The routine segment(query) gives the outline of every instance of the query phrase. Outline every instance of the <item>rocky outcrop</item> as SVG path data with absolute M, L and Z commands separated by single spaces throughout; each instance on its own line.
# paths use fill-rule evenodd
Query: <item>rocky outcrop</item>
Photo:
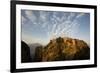
M 37 47 L 36 49 L 35 56 L 37 59 L 35 60 L 40 61 L 56 61 L 71 60 L 83 60 L 91 58 L 90 57 L 90 49 L 88 45 L 82 40 L 69 38 L 64 38 L 66 37 L 63 38 L 59 37 L 59 38 L 51 40 L 50 43 L 47 43 L 49 44 L 43 47 L 41 46 L 42 47 Z

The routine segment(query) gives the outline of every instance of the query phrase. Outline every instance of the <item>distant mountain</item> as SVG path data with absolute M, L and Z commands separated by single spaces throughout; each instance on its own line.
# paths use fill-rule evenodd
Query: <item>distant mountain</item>
M 42 61 L 56 61 L 71 60 L 81 60 L 90 59 L 90 49 L 86 42 L 82 40 L 70 38 L 66 37 L 68 38 L 65 37 L 61 38 L 63 37 L 58 37 L 60 38 L 53 39 L 45 46 L 41 46 L 41 45 L 37 47 L 36 46 L 35 54 L 34 58 L 35 56 L 35 61 L 41 62 Z
M 34 58 L 36 47 L 41 46 L 41 44 L 37 43 L 33 43 L 35 44 L 29 44 L 31 56 L 32 60 L 34 59 Z

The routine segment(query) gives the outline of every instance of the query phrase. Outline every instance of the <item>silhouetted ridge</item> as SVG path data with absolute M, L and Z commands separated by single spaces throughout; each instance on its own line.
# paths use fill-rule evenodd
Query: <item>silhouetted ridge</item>
M 21 41 L 21 62 L 31 62 L 30 49 L 28 45 L 23 41 Z

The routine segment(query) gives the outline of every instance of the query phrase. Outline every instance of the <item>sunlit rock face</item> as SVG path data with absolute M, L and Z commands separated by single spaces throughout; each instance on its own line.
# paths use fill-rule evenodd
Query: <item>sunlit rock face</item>
M 70 38 L 60 37 L 55 39 L 54 39 L 49 42 L 48 45 L 44 46 L 45 47 L 41 46 L 37 47 L 35 53 L 35 60 L 38 61 L 45 61 L 43 62 L 48 61 L 57 61 L 72 60 L 83 60 L 90 59 L 90 49 L 88 45 L 86 44 L 88 43 L 86 43 L 82 40 Z

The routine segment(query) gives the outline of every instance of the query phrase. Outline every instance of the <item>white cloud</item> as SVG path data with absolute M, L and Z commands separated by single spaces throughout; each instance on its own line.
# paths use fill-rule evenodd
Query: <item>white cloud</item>
M 21 19 L 22 25 L 26 23 L 25 22 L 28 20 L 23 16 L 21 16 Z
M 75 13 L 70 13 L 67 18 L 66 18 L 63 16 L 62 18 L 63 20 L 63 17 L 66 19 L 64 21 L 62 20 L 61 20 L 59 21 L 63 23 L 60 24 L 57 24 L 57 30 L 56 28 L 55 32 L 52 33 L 55 34 L 56 37 L 62 36 L 62 34 L 66 34 L 66 36 L 70 35 L 71 36 L 78 32 L 79 26 L 79 25 L 76 18 L 75 17 L 73 21 L 71 20 L 75 15 Z M 57 18 L 57 17 L 56 16 L 56 18 Z M 53 27 L 53 29 L 54 29 L 54 28 Z
M 79 18 L 85 15 L 85 13 L 81 13 L 77 15 L 76 18 Z
M 27 18 L 34 24 L 36 24 L 35 21 L 36 21 L 36 17 L 32 11 L 30 10 L 26 10 L 25 13 Z
M 68 17 L 68 20 L 71 20 L 75 15 L 75 13 L 70 13 Z
M 53 14 L 52 22 L 55 22 L 55 24 L 54 23 L 52 27 L 50 32 L 52 33 L 50 35 L 51 35 L 51 37 L 53 36 L 53 39 L 54 37 L 59 37 L 59 36 L 62 36 L 62 34 L 66 34 L 65 36 L 72 36 L 75 35 L 78 32 L 78 29 L 79 29 L 79 24 L 78 24 L 77 18 L 78 18 L 84 15 L 83 14 L 79 14 L 76 16 L 76 13 L 70 13 L 67 16 L 66 13 L 65 14 L 63 14 L 63 16 L 60 18 L 57 16 L 57 14 L 55 13 Z M 74 20 L 72 21 L 72 19 Z M 74 18 L 74 19 L 73 18 Z
M 48 19 L 48 14 L 46 12 L 42 11 L 41 10 L 39 16 L 40 14 L 40 25 L 42 25 L 43 29 L 44 28 L 48 25 L 47 17 Z M 43 24 L 41 24 L 41 23 L 42 23 Z
M 48 19 L 49 17 L 49 13 L 44 11 L 40 11 L 38 15 L 39 17 L 37 20 L 37 18 L 34 12 L 33 14 L 33 11 L 28 11 L 26 10 L 25 12 L 26 16 L 31 22 L 37 26 L 42 26 L 40 27 L 44 29 L 42 30 L 46 30 L 47 33 L 45 34 L 48 35 L 50 37 L 54 36 L 58 37 L 62 35 L 62 34 L 66 34 L 68 36 L 69 33 L 71 37 L 72 34 L 73 36 L 73 34 L 78 32 L 79 26 L 77 19 L 78 18 L 82 17 L 84 14 L 85 13 L 81 13 L 76 15 L 76 13 L 71 12 L 73 13 L 62 13 L 61 17 L 59 17 L 59 13 L 55 12 L 52 13 L 52 17 L 49 19 L 51 19 L 51 23 Z M 25 21 L 26 20 L 23 16 L 22 19 L 22 21 Z M 38 22 L 36 21 L 38 20 Z

